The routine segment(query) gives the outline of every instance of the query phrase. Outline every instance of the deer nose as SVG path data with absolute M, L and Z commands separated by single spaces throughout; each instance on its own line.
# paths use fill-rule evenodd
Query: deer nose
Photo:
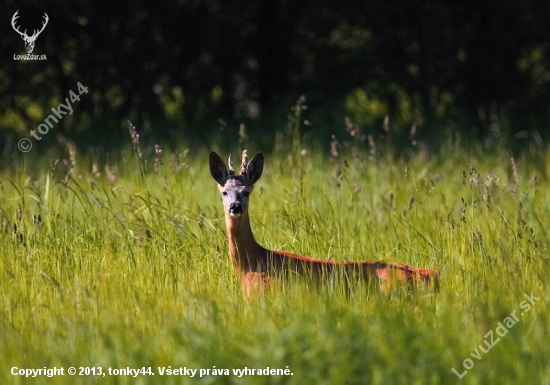
M 232 216 L 240 216 L 243 212 L 242 204 L 239 202 L 234 202 L 230 204 L 229 210 L 229 214 Z

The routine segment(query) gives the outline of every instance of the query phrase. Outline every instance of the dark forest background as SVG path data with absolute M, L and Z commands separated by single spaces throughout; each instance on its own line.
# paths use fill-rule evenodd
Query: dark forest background
M 330 141 L 331 134 L 345 130 L 344 115 L 368 132 L 382 131 L 389 118 L 395 137 L 408 138 L 413 125 L 418 135 L 437 139 L 454 132 L 481 142 L 491 138 L 508 138 L 505 143 L 528 142 L 545 143 L 550 137 L 550 4 L 546 1 L 518 0 L 419 0 L 367 1 L 259 0 L 253 2 L 208 0 L 151 2 L 138 1 L 93 1 L 3 2 L 0 24 L 0 140 L 13 147 L 19 138 L 27 136 L 73 91 L 77 92 L 77 81 L 90 90 L 73 104 L 74 114 L 64 117 L 51 131 L 68 136 L 83 146 L 128 141 L 127 119 L 153 138 L 171 143 L 186 142 L 200 144 L 219 138 L 220 128 L 234 133 L 243 122 L 250 134 L 270 138 L 285 127 L 288 113 L 301 95 L 305 96 L 307 124 L 302 128 L 317 140 Z M 19 10 L 18 26 L 30 30 L 39 28 L 46 12 L 50 21 L 37 40 L 33 55 L 47 54 L 47 61 L 17 61 L 12 57 L 25 53 L 24 41 L 11 27 L 11 18 Z

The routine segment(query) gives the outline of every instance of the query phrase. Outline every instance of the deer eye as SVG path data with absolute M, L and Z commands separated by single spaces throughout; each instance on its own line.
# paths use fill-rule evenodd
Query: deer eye
M 250 192 L 246 191 L 244 191 L 243 194 L 244 197 L 249 197 L 250 196 Z
M 222 194 L 222 196 L 226 197 L 228 194 L 226 191 L 223 191 Z

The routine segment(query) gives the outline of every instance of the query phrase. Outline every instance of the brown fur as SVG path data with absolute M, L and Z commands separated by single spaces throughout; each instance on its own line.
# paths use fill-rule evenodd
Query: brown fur
M 290 253 L 265 249 L 256 242 L 251 229 L 248 211 L 248 197 L 262 173 L 264 159 L 261 153 L 256 154 L 251 161 L 247 162 L 246 153 L 243 153 L 243 163 L 241 167 L 241 175 L 234 175 L 228 172 L 221 158 L 215 152 L 210 153 L 210 170 L 213 177 L 218 183 L 218 188 L 222 194 L 229 244 L 229 248 L 235 270 L 241 277 L 241 284 L 243 295 L 247 297 L 267 289 L 272 286 L 274 279 L 282 274 L 295 273 L 299 275 L 306 275 L 316 278 L 330 274 L 337 268 L 347 277 L 358 277 L 368 282 L 378 279 L 383 290 L 388 290 L 396 286 L 394 282 L 416 284 L 433 282 L 437 287 L 438 281 L 438 272 L 434 270 L 414 268 L 404 264 L 389 262 L 344 262 L 314 259 Z

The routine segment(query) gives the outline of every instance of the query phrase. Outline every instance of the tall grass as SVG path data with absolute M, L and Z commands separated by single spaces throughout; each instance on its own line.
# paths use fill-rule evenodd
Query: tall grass
M 396 261 L 440 270 L 440 292 L 425 291 L 346 296 L 344 292 L 293 281 L 254 301 L 244 300 L 229 258 L 220 197 L 207 168 L 207 153 L 151 154 L 147 163 L 137 150 L 104 167 L 85 157 L 57 163 L 25 164 L 3 172 L 0 181 L 0 307 L 0 383 L 27 384 L 28 378 L 10 375 L 11 368 L 65 367 L 65 376 L 36 378 L 33 383 L 55 384 L 92 383 L 250 383 L 329 384 L 352 383 L 393 384 L 484 384 L 531 383 L 550 384 L 550 312 L 548 308 L 549 240 L 546 225 L 550 216 L 549 181 L 544 174 L 550 167 L 550 154 L 537 165 L 499 155 L 464 156 L 457 148 L 446 156 L 432 158 L 419 151 L 406 161 L 356 148 L 353 152 L 285 151 L 266 155 L 266 169 L 251 199 L 252 226 L 258 241 L 266 247 L 327 259 Z M 519 319 L 488 353 L 478 353 L 487 333 L 497 328 L 514 310 Z M 158 367 L 229 370 L 230 375 L 161 376 Z M 290 369 L 292 376 L 236 376 L 231 369 Z M 107 368 L 151 368 L 155 376 L 110 376 Z M 107 376 L 68 376 L 68 367 L 101 367 Z M 520 303 L 531 293 L 540 299 L 520 316 Z M 464 375 L 461 381 L 451 368 Z

